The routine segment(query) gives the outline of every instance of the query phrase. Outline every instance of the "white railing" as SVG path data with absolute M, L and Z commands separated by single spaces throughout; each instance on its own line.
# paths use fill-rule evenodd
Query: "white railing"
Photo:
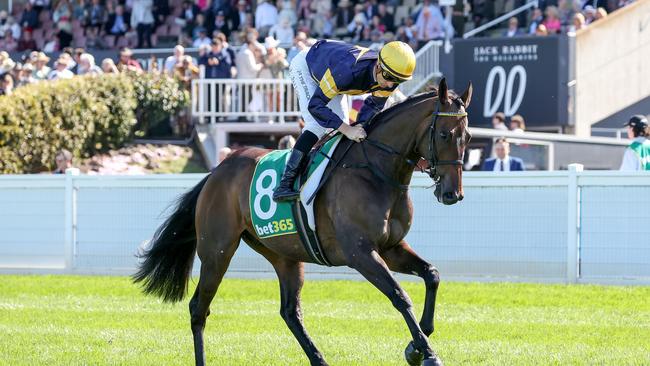
M 416 52 L 416 68 L 412 79 L 400 85 L 399 89 L 405 96 L 409 96 L 415 93 L 423 87 L 433 78 L 441 76 L 439 61 L 440 57 L 440 49 L 443 45 L 443 41 L 431 41 Z
M 289 118 L 295 118 L 301 115 L 298 103 L 298 98 L 290 81 L 283 79 L 199 79 L 192 81 L 192 115 L 202 123 L 213 123 L 221 121 L 233 121 L 242 120 L 256 122 L 276 122 L 283 123 Z
M 409 192 L 415 213 L 411 229 L 406 239 L 418 253 L 439 268 L 445 279 L 619 283 L 650 283 L 650 211 L 636 208 L 650 207 L 650 172 L 586 171 L 574 167 L 572 171 L 495 173 L 489 172 L 466 172 L 464 178 L 465 200 L 453 206 L 445 206 L 435 202 L 430 177 L 419 173 L 414 176 Z M 0 273 L 35 273 L 131 274 L 138 263 L 134 254 L 164 220 L 163 214 L 176 197 L 197 183 L 204 174 L 113 176 L 50 176 L 38 175 L 0 176 Z M 229 275 L 251 277 L 273 276 L 273 270 L 266 260 L 246 245 L 241 244 L 229 268 Z M 348 277 L 355 272 L 347 267 L 327 268 L 308 264 L 308 275 L 327 278 Z

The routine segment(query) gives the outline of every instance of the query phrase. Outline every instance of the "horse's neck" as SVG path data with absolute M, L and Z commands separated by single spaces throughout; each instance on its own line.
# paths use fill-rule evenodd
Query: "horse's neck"
M 370 133 L 369 138 L 382 143 L 391 147 L 396 151 L 400 153 L 401 157 L 396 155 L 391 159 L 382 165 L 386 166 L 387 172 L 389 171 L 397 178 L 405 184 L 409 182 L 413 172 L 413 166 L 407 163 L 406 158 L 416 160 L 420 158 L 415 149 L 418 142 L 428 130 L 428 125 L 430 121 L 427 117 L 432 114 L 432 98 L 426 98 L 406 108 L 390 118 L 390 121 L 386 121 L 379 125 Z

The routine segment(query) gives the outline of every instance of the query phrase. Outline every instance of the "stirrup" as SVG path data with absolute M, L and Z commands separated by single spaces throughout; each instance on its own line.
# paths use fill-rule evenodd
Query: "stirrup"
M 296 200 L 300 197 L 300 192 L 291 190 L 289 191 L 286 190 L 282 191 L 279 188 L 274 191 L 272 199 L 276 202 L 284 202 Z

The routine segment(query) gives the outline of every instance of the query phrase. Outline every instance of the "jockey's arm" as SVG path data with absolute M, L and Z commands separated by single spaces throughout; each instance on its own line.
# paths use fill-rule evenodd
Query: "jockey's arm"
M 373 93 L 365 99 L 364 103 L 357 117 L 357 123 L 363 123 L 369 120 L 376 114 L 382 110 L 388 98 L 392 92 L 390 91 L 379 90 Z
M 314 93 L 309 102 L 308 108 L 310 113 L 317 121 L 320 125 L 326 128 L 338 129 L 343 122 L 327 105 L 330 101 L 332 97 L 328 97 L 320 88 L 317 88 Z

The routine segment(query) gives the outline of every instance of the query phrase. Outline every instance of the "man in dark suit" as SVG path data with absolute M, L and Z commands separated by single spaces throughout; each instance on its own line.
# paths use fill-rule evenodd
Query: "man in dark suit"
M 524 171 L 525 169 L 524 164 L 522 159 L 515 157 L 509 156 L 510 148 L 508 141 L 504 138 L 499 138 L 495 144 L 495 152 L 497 156 L 494 158 L 486 159 L 483 164 L 482 169 L 484 171 Z

